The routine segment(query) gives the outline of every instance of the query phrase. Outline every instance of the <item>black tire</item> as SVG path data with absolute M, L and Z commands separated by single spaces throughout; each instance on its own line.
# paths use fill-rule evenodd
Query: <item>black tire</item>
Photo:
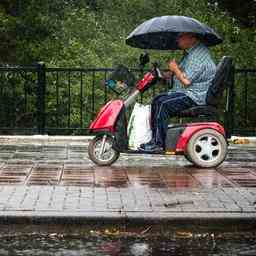
M 215 130 L 211 129 L 202 129 L 194 134 L 190 139 L 187 147 L 187 151 L 185 152 L 186 158 L 196 165 L 196 166 L 204 168 L 208 168 L 215 167 L 219 165 L 225 160 L 227 153 L 227 144 L 226 140 L 223 135 Z
M 120 153 L 114 149 L 112 147 L 113 142 L 113 138 L 111 135 L 107 134 L 100 134 L 95 137 L 89 142 L 88 151 L 89 158 L 96 164 L 100 166 L 108 166 L 114 163 L 119 157 Z M 105 139 L 105 147 L 107 147 L 107 151 L 105 148 L 102 155 L 97 154 L 97 151 L 101 150 L 101 148 L 104 136 L 106 136 Z
M 188 159 L 188 161 L 193 163 L 188 154 L 185 153 L 184 156 L 186 159 L 187 161 Z

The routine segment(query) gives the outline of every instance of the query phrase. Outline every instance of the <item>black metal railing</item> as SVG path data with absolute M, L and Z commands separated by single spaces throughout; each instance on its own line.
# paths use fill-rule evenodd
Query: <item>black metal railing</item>
M 256 69 L 236 69 L 235 73 L 234 104 L 235 104 L 233 109 L 232 114 L 234 121 L 232 133 L 238 135 L 256 135 L 256 92 L 255 94 L 256 88 Z
M 0 130 L 2 134 L 10 134 L 18 132 L 21 133 L 32 133 L 39 132 L 37 130 L 38 124 L 36 118 L 39 114 L 35 112 L 38 108 L 38 103 L 40 99 L 38 96 L 37 88 L 40 88 L 39 84 L 40 78 L 37 74 L 39 69 L 35 66 L 31 67 L 1 67 L 0 70 Z
M 117 97 L 117 95 L 105 86 L 104 82 L 109 75 L 114 70 L 109 68 L 47 68 L 44 63 L 40 63 L 31 67 L 0 67 L 0 134 L 88 134 L 88 127 L 90 123 L 94 118 L 100 107 L 110 99 Z M 256 70 L 240 69 L 236 69 L 230 79 L 226 93 L 226 100 L 223 104 L 223 112 L 222 119 L 229 134 L 253 134 L 255 131 L 256 122 L 252 107 L 256 105 L 255 97 L 252 93 L 255 87 L 255 80 Z M 153 96 L 160 92 L 169 89 L 165 86 L 156 86 L 141 96 L 140 101 L 145 103 L 149 103 Z M 136 74 L 137 78 L 141 77 L 141 70 L 133 68 L 132 72 Z

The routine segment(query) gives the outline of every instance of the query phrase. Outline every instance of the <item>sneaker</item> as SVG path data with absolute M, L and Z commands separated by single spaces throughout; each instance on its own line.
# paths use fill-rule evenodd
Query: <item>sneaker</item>
M 158 153 L 163 152 L 163 148 L 156 144 L 143 144 L 145 145 L 141 145 L 138 149 L 140 150 L 138 151 L 142 151 L 146 153 Z
M 145 148 L 143 147 L 147 146 L 155 145 L 155 140 L 152 138 L 149 142 L 141 144 L 139 147 L 140 148 Z

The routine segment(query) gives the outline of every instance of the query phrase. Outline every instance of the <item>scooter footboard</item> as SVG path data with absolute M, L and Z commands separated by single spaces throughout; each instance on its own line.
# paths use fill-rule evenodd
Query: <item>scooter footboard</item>
M 181 134 L 183 133 L 186 127 L 185 125 L 178 125 L 176 126 L 169 126 L 166 134 L 165 145 L 165 151 L 170 152 L 174 152 L 176 151 L 176 147 Z

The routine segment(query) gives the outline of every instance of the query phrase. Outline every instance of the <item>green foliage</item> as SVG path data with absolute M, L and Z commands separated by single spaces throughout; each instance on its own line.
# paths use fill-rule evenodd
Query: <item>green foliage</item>
M 75 0 L 71 1 L 63 0 L 28 0 L 24 1 L 12 1 L 0 4 L 0 33 L 5 39 L 2 46 L 1 63 L 9 59 L 21 64 L 30 64 L 42 60 L 49 66 L 67 66 L 71 67 L 88 66 L 112 66 L 118 63 L 135 66 L 138 54 L 142 51 L 125 45 L 125 38 L 140 23 L 154 16 L 171 15 L 183 15 L 193 17 L 215 28 L 225 39 L 223 44 L 212 49 L 214 57 L 218 59 L 223 55 L 232 55 L 240 68 L 255 65 L 254 49 L 255 39 L 255 28 L 243 28 L 231 17 L 224 12 L 212 1 L 212 5 L 205 0 L 196 0 L 192 1 L 186 0 L 125 0 L 121 1 L 117 0 L 106 1 L 100 0 Z M 151 51 L 152 57 L 164 61 L 169 57 L 178 57 L 180 53 Z M 15 61 L 13 57 L 13 51 L 15 47 Z
M 245 27 L 255 27 L 256 25 L 256 2 L 253 0 L 245 0 L 247 1 L 241 0 L 209 0 L 210 2 L 221 5 L 220 6 L 220 7 L 229 12 L 231 16 L 233 16 L 237 19 L 238 19 L 241 24 Z

